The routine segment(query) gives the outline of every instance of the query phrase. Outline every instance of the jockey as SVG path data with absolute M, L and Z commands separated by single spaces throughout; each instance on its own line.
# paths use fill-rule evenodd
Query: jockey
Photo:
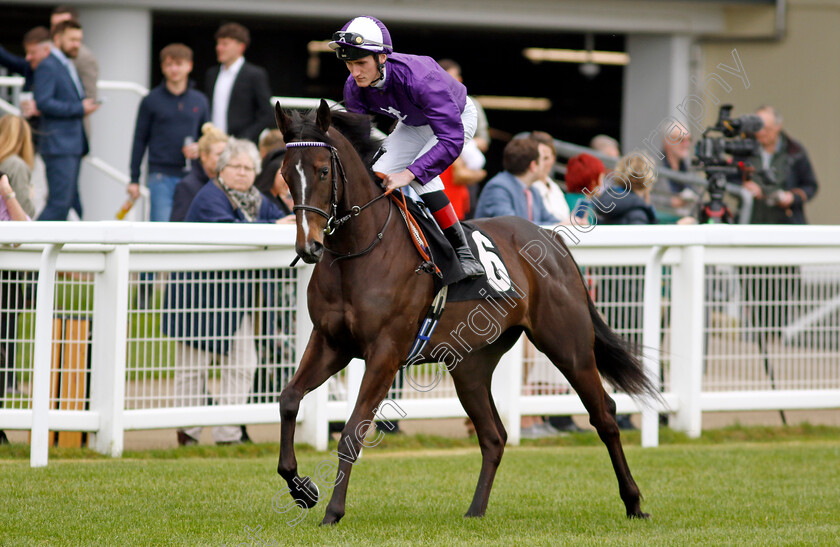
M 392 190 L 409 185 L 419 194 L 455 251 L 466 274 L 470 277 L 484 276 L 484 268 L 473 256 L 455 212 L 444 191 L 444 185 L 439 176 L 459 156 L 466 141 L 473 137 L 477 121 L 476 109 L 466 92 L 466 88 L 447 73 L 430 57 L 394 53 L 390 33 L 382 22 L 372 17 L 362 16 L 353 19 L 334 35 L 329 45 L 346 65 L 350 73 L 344 88 L 345 107 L 350 111 L 365 114 L 384 114 L 398 120 L 396 127 L 386 139 L 373 167 L 374 171 L 385 174 L 383 183 L 387 189 Z

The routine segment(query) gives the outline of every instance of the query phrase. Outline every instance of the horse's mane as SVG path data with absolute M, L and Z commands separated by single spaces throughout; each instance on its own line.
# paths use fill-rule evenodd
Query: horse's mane
M 332 110 L 331 115 L 331 128 L 338 130 L 352 145 L 363 161 L 366 167 L 370 168 L 370 163 L 380 144 L 371 138 L 371 120 L 370 116 L 343 111 Z M 320 130 L 316 122 L 317 110 L 312 110 L 305 113 L 293 110 L 290 114 L 290 122 L 287 127 L 287 134 L 284 138 L 288 141 L 296 140 L 325 142 L 333 146 L 337 144 L 336 139 Z

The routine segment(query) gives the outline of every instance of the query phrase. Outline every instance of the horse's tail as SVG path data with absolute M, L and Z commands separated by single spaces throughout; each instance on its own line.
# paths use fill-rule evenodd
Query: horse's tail
M 594 351 L 597 367 L 602 376 L 615 388 L 635 397 L 642 396 L 648 396 L 654 399 L 661 400 L 661 395 L 657 387 L 645 371 L 643 364 L 634 354 L 634 346 L 622 338 L 609 327 L 599 313 L 589 293 L 585 291 L 595 336 Z

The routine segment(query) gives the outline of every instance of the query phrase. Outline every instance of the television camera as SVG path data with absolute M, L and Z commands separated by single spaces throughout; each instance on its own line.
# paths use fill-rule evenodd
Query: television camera
M 696 157 L 692 163 L 706 173 L 708 184 L 708 199 L 701 207 L 698 213 L 698 222 L 703 223 L 732 223 L 734 218 L 723 201 L 727 183 L 741 184 L 752 179 L 755 168 L 750 162 L 751 158 L 760 156 L 760 147 L 755 138 L 755 133 L 763 128 L 763 121 L 759 116 L 751 114 L 731 118 L 732 105 L 727 104 L 720 107 L 717 123 L 705 130 L 696 145 L 695 153 Z

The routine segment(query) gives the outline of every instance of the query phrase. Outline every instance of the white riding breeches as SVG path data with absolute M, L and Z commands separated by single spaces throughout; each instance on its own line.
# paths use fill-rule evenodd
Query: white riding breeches
M 384 153 L 373 166 L 373 171 L 389 174 L 400 172 L 430 150 L 438 141 L 430 125 L 418 126 L 410 126 L 398 121 L 395 128 L 383 143 Z M 477 124 L 477 112 L 471 98 L 467 97 L 465 107 L 461 117 L 464 133 L 464 139 L 465 143 L 473 138 Z M 441 191 L 445 188 L 442 181 L 438 175 L 424 185 L 415 180 L 410 183 L 411 187 L 420 195 L 435 191 Z

